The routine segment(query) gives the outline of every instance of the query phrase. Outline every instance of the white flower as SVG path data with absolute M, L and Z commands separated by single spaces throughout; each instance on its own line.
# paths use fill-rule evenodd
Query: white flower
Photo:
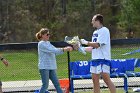
M 75 50 L 79 50 L 77 51 L 84 53 L 82 54 L 86 54 L 84 46 L 83 48 L 80 42 L 80 40 L 78 36 L 71 37 L 65 36 L 65 42 L 67 42 L 69 44 L 73 45 L 73 49 Z

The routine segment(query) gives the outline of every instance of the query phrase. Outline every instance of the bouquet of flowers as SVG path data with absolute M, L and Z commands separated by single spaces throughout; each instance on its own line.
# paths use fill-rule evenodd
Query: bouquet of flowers
M 85 55 L 86 55 L 85 49 L 84 46 L 83 48 L 81 44 L 78 36 L 71 37 L 65 36 L 65 40 L 63 41 L 67 42 L 67 43 L 72 45 L 74 50 L 77 50 Z

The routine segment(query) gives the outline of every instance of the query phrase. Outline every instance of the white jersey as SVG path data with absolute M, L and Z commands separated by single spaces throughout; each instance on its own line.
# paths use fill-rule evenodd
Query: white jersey
M 110 60 L 111 58 L 111 52 L 110 47 L 111 49 L 110 40 L 110 33 L 108 29 L 109 28 L 103 27 L 99 29 L 97 29 L 97 30 L 93 32 L 92 41 L 92 42 L 96 42 L 100 44 L 100 47 L 98 48 L 94 48 L 92 51 L 92 57 L 93 61 L 95 59 L 103 59 Z

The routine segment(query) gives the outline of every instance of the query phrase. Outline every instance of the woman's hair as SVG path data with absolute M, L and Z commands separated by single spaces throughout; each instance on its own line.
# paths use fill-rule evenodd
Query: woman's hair
M 39 40 L 40 41 L 42 37 L 42 35 L 43 35 L 49 32 L 49 29 L 47 28 L 41 28 L 41 30 L 40 31 L 36 33 L 36 37 L 38 41 Z

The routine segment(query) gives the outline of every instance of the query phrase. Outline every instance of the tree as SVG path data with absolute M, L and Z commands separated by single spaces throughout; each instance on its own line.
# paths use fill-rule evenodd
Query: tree
M 121 16 L 119 20 L 119 23 L 117 24 L 119 24 L 121 29 L 123 29 L 123 30 L 128 32 L 128 34 L 130 30 L 132 30 L 136 33 L 139 33 L 137 30 L 139 26 L 138 27 L 139 23 L 138 20 L 140 20 L 139 14 L 140 12 L 140 8 L 137 6 L 140 6 L 140 1 L 138 0 L 122 0 L 121 5 L 122 5 L 121 12 Z

